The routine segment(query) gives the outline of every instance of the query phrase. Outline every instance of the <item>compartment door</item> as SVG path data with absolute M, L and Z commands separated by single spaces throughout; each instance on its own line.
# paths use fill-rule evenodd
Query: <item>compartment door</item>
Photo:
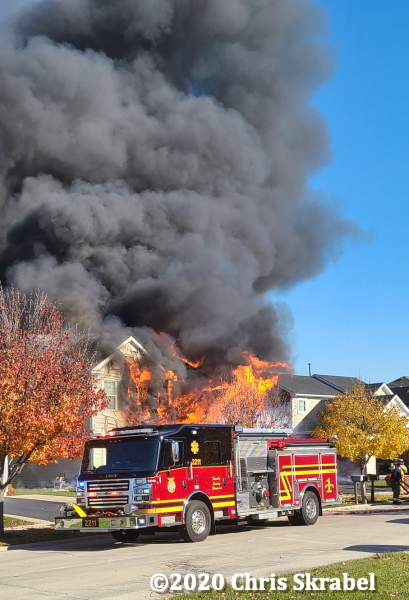
M 294 468 L 295 470 L 294 461 L 294 456 L 293 452 L 288 454 L 278 454 L 278 464 L 280 504 L 281 506 L 294 505 L 294 481 L 295 477 Z

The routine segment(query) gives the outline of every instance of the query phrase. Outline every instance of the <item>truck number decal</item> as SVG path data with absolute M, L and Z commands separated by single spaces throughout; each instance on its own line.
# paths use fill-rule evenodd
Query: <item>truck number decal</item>
M 201 459 L 192 459 L 192 466 L 200 466 L 201 464 Z

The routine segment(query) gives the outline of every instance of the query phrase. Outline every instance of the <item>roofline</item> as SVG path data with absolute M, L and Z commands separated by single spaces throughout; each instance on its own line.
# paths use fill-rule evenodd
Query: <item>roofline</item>
M 392 402 L 396 399 L 399 406 L 406 414 L 409 418 L 409 409 L 400 398 L 396 393 L 390 400 L 386 406 L 385 409 L 387 409 Z
M 131 343 L 141 350 L 144 355 L 152 359 L 152 357 L 148 351 L 132 336 L 130 336 L 124 341 L 115 349 L 113 353 L 96 365 L 91 371 L 97 373 L 102 370 L 105 365 L 115 356 L 118 351 L 126 358 L 128 358 L 121 352 L 121 348 L 125 346 L 127 343 Z
M 324 398 L 332 398 L 336 397 L 336 394 L 330 395 L 307 393 L 299 393 L 295 392 L 291 389 L 286 387 L 280 383 L 278 385 L 285 391 L 293 395 L 293 397 L 304 397 L 311 398 L 309 397 Z

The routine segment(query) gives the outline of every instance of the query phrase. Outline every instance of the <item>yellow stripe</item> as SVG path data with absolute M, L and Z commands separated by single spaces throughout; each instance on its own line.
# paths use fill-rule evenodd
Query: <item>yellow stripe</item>
M 212 503 L 213 508 L 220 508 L 224 507 L 235 506 L 235 502 L 234 501 L 232 502 L 222 502 Z
M 145 514 L 161 514 L 166 513 L 179 512 L 183 511 L 183 505 L 180 506 L 169 507 L 165 507 L 161 508 L 160 507 L 152 509 L 145 509 L 140 513 L 138 512 L 136 516 L 139 517 L 144 515 Z
M 313 467 L 317 468 L 319 464 L 315 463 L 313 464 L 303 464 L 295 465 L 296 470 L 297 469 L 300 468 L 305 469 L 303 468 Z M 328 467 L 332 467 L 336 466 L 336 463 L 326 463 L 322 465 L 322 466 L 326 468 Z M 291 468 L 291 465 L 284 465 L 282 468 L 282 470 L 286 470 Z
M 213 496 L 209 496 L 210 499 L 214 499 L 231 498 L 235 498 L 234 494 L 231 494 L 227 495 Z
M 148 504 L 162 504 L 179 502 L 183 502 L 187 499 L 185 498 L 173 499 L 174 498 L 167 500 L 163 500 L 153 501 Z
M 308 470 L 301 470 L 283 471 L 281 472 L 287 476 L 291 475 L 295 475 L 312 474 L 327 473 L 334 473 L 338 470 L 334 469 L 320 469 L 322 470 L 317 469 L 313 470 L 314 469 L 310 469 Z

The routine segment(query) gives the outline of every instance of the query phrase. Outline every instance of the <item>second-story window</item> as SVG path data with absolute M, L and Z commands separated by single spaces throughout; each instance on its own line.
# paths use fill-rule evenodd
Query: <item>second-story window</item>
M 116 409 L 116 382 L 114 381 L 105 381 L 104 384 L 104 390 L 109 400 L 109 403 L 107 407 L 109 409 Z
M 299 398 L 298 401 L 298 413 L 306 413 L 307 411 L 307 403 L 306 399 L 303 399 Z

